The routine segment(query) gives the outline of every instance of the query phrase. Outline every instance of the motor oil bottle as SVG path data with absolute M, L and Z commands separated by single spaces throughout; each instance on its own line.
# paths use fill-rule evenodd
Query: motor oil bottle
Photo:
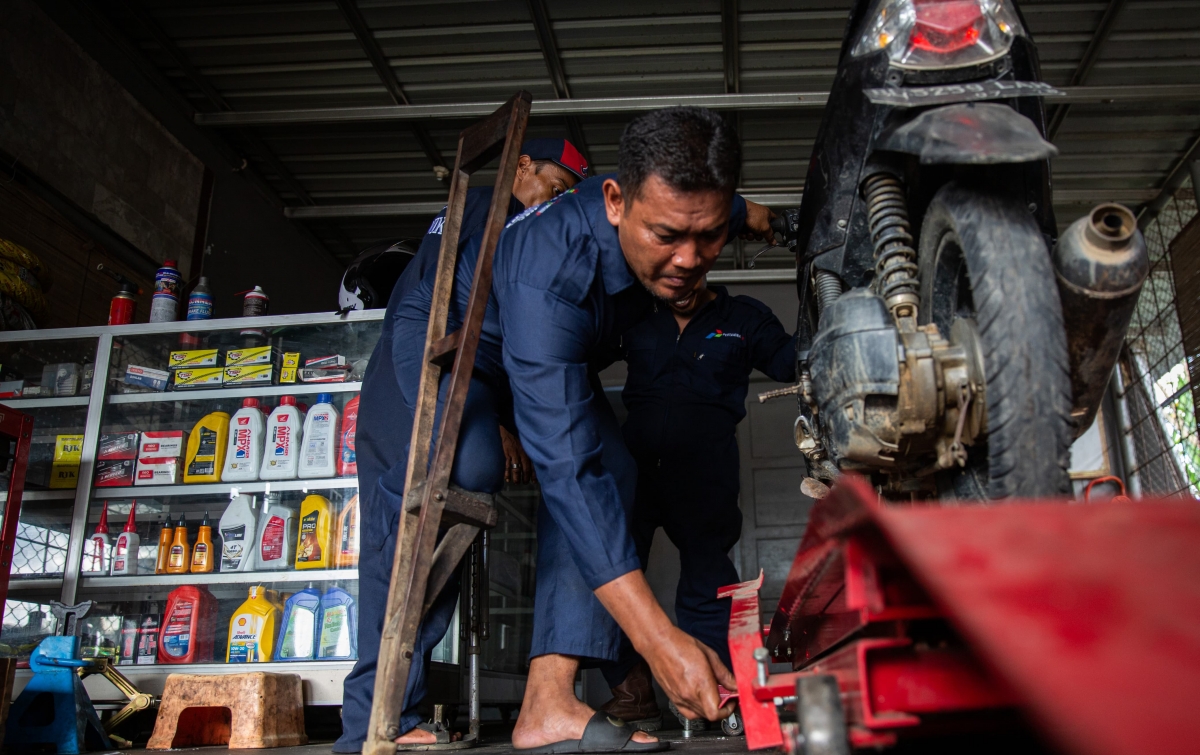
M 227 663 L 271 662 L 280 612 L 278 606 L 266 598 L 264 586 L 251 586 L 249 590 L 249 597 L 234 613 L 230 621 L 227 654 Z
M 328 589 L 321 598 L 319 618 L 319 630 L 317 656 L 320 659 L 352 660 L 357 658 L 357 607 L 353 597 L 345 590 L 336 586 Z
M 242 494 L 235 498 L 222 515 L 218 527 L 222 542 L 220 572 L 247 572 L 255 570 L 255 556 L 258 531 L 258 510 L 253 496 Z
M 332 403 L 331 393 L 320 393 L 317 398 L 317 402 L 307 413 L 304 424 L 302 450 L 299 461 L 298 477 L 306 479 L 334 477 L 337 473 L 340 430 L 340 415 Z
M 191 555 L 186 522 L 182 514 L 174 530 L 173 537 L 168 553 L 166 573 L 171 574 L 182 574 L 188 572 Z
M 359 497 L 355 494 L 344 506 L 338 518 L 335 536 L 336 540 L 335 568 L 351 568 L 357 566 L 359 555 Z
M 188 664 L 212 660 L 217 607 L 217 601 L 204 586 L 185 585 L 175 589 L 169 594 L 163 621 L 158 650 L 158 662 L 166 664 Z
M 126 615 L 122 618 L 122 626 L 119 644 L 118 665 L 134 665 L 137 659 L 139 627 L 142 618 L 137 614 Z
M 208 573 L 213 571 L 215 566 L 210 519 L 208 511 L 206 511 L 200 525 L 196 542 L 193 547 L 190 568 L 191 573 Z
M 303 589 L 289 597 L 284 608 L 281 633 L 275 654 L 275 661 L 302 661 L 315 659 L 320 603 L 320 592 L 310 584 L 307 588 Z
M 164 522 L 159 534 L 156 558 L 155 574 L 163 574 L 167 573 L 167 566 L 169 559 L 169 555 L 170 547 L 174 537 L 174 529 L 169 518 Z
M 110 554 L 110 541 L 107 516 L 107 501 L 103 505 L 99 521 L 93 535 L 86 541 L 83 559 L 83 572 L 107 572 L 108 558 Z
M 257 398 L 245 398 L 241 409 L 233 415 L 230 425 L 230 442 L 221 476 L 222 482 L 240 482 L 257 480 L 262 463 L 265 429 L 265 422 Z
M 136 660 L 136 665 L 153 665 L 157 663 L 157 659 L 161 626 L 161 618 L 158 613 L 156 604 L 151 604 L 150 612 L 143 615 L 138 634 L 138 646 Z
M 357 474 L 357 469 L 355 443 L 356 428 L 359 404 L 359 396 L 356 395 L 346 403 L 342 418 L 341 437 L 338 458 L 338 476 L 353 476 Z
M 122 532 L 117 538 L 113 551 L 112 564 L 110 573 L 115 576 L 120 575 L 136 575 L 138 571 L 138 553 L 140 545 L 140 540 L 135 519 L 136 507 L 136 500 L 133 500 L 128 518 Z
M 296 479 L 303 430 L 295 396 L 282 396 L 280 405 L 272 411 L 266 425 L 265 433 L 266 441 L 259 478 L 265 480 Z
M 278 492 L 267 495 L 263 508 L 259 515 L 257 546 L 255 557 L 257 570 L 280 570 L 288 568 L 295 553 L 296 534 L 297 530 L 295 511 L 281 503 Z
M 187 299 L 186 321 L 211 319 L 213 314 L 213 296 L 206 276 L 201 276 Z
M 322 496 L 313 494 L 306 497 L 301 504 L 297 547 L 295 563 L 296 569 L 305 569 L 330 568 L 333 551 L 333 509 L 331 503 Z
M 230 424 L 230 416 L 224 412 L 213 412 L 202 418 L 194 427 L 188 439 L 188 447 L 184 477 L 184 483 L 220 482 L 224 464 Z

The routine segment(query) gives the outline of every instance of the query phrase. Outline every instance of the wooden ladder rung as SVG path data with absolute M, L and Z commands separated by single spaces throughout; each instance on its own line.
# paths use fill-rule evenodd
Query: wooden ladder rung
M 460 329 L 446 335 L 432 344 L 429 350 L 428 361 L 443 368 L 452 365 L 457 353 L 460 343 L 462 330 Z
M 468 491 L 452 484 L 447 490 L 439 492 L 444 501 L 442 521 L 448 523 L 463 523 L 482 528 L 490 528 L 494 526 L 498 516 L 492 495 Z M 405 510 L 410 513 L 418 513 L 422 504 L 425 484 L 423 481 L 410 493 L 405 496 Z M 440 494 L 435 492 L 434 497 Z

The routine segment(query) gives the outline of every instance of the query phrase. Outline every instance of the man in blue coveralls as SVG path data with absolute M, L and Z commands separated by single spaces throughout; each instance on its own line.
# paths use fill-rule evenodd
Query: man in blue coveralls
M 344 733 L 333 748 L 338 753 L 359 752 L 366 735 L 374 687 L 375 671 L 395 544 L 392 528 L 395 522 L 377 496 L 377 481 L 388 469 L 406 464 L 412 417 L 399 396 L 393 364 L 394 317 L 404 297 L 421 282 L 425 275 L 437 266 L 445 209 L 431 223 L 416 253 L 396 283 L 389 298 L 381 334 L 364 377 L 357 431 L 357 453 L 362 529 L 359 575 L 359 659 L 344 684 L 342 716 Z M 524 141 L 518 162 L 508 214 L 513 215 L 565 192 L 589 174 L 589 164 L 572 144 L 564 139 L 540 138 Z M 494 191 L 491 186 L 469 188 L 460 231 L 460 246 L 483 229 Z M 527 482 L 532 475 L 531 463 L 511 432 L 500 427 L 506 481 Z M 439 610 L 453 609 L 453 600 L 439 602 Z M 414 671 L 412 681 L 424 683 Z
M 628 415 L 622 433 L 638 467 L 637 493 L 630 527 L 644 569 L 656 529 L 661 527 L 679 551 L 681 568 L 675 604 L 678 627 L 709 646 L 729 665 L 728 636 L 731 600 L 717 600 L 718 588 L 740 581 L 729 553 L 741 535 L 742 516 L 738 503 L 740 480 L 736 425 L 744 418 L 750 373 L 756 368 L 778 382 L 795 380 L 795 349 L 793 339 L 766 305 L 748 296 L 732 296 L 722 286 L 701 287 L 680 300 L 655 304 L 654 313 L 626 333 L 620 345 L 629 370 L 622 396 Z M 626 642 L 619 661 L 603 668 L 614 696 L 602 709 L 636 727 L 650 729 L 662 724 L 648 666 Z
M 696 289 L 730 235 L 747 229 L 770 238 L 770 212 L 733 195 L 741 158 L 735 134 L 717 114 L 697 108 L 675 108 L 642 115 L 627 127 L 618 153 L 619 176 L 595 178 L 513 219 L 498 240 L 492 292 L 464 414 L 453 480 L 469 490 L 494 491 L 500 488 L 504 464 L 496 427 L 507 412 L 501 394 L 510 387 L 514 420 L 541 482 L 543 499 L 538 516 L 538 554 L 533 643 L 525 698 L 512 741 L 519 752 L 655 751 L 667 745 L 591 709 L 574 696 L 573 681 L 581 659 L 616 660 L 621 626 L 669 695 L 686 715 L 716 719 L 729 712 L 719 707 L 716 683 L 734 684 L 730 674 L 713 651 L 672 625 L 650 591 L 628 531 L 627 514 L 633 500 L 634 468 L 613 415 L 598 386 L 593 363 L 605 345 L 649 313 L 654 298 L 675 302 Z M 401 399 L 410 412 L 414 408 L 434 276 L 429 272 L 395 312 L 392 364 Z M 433 743 L 434 734 L 415 729 L 423 675 L 419 653 L 439 640 L 453 612 L 437 607 L 456 587 L 448 586 L 422 622 L 398 743 Z M 364 531 L 393 532 L 403 497 L 405 464 L 396 464 L 378 479 L 377 494 L 389 516 L 378 522 L 364 521 Z M 458 280 L 469 280 L 479 248 L 476 238 L 459 257 Z M 460 284 L 454 294 L 450 328 L 461 322 L 468 286 Z

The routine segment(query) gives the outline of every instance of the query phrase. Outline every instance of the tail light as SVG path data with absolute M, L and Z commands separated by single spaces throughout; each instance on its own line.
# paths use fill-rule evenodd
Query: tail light
M 868 15 L 868 23 L 852 54 L 859 56 L 886 49 L 891 62 L 898 67 L 916 69 L 947 69 L 984 63 L 1004 55 L 1008 50 L 1015 36 L 1025 34 L 1009 0 L 875 0 Z

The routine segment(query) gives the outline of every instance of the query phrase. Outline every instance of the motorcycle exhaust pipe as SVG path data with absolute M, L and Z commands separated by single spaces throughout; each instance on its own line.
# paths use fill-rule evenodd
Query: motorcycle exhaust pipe
M 1058 240 L 1053 257 L 1068 343 L 1073 402 L 1072 412 L 1076 438 L 1091 426 L 1119 356 L 1140 290 L 1148 274 L 1149 262 L 1145 241 L 1132 212 L 1120 204 L 1106 203 L 1097 206 L 1086 216 L 1075 221 Z

